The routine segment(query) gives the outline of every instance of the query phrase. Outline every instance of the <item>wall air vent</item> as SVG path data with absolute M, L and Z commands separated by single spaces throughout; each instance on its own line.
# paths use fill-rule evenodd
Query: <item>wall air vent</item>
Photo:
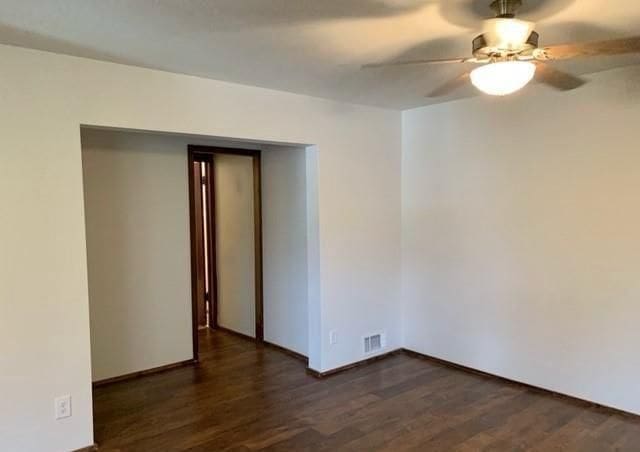
M 370 354 L 382 349 L 385 345 L 385 339 L 383 333 L 379 333 L 368 336 L 363 337 L 364 347 L 364 354 Z

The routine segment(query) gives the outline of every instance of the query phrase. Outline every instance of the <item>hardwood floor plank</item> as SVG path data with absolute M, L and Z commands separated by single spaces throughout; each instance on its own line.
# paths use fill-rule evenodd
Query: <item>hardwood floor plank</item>
M 548 437 L 531 448 L 531 452 L 559 452 L 571 450 L 578 450 L 576 444 L 592 431 L 606 421 L 610 416 L 610 414 L 601 412 L 596 409 L 581 412 L 569 422 Z
M 200 334 L 200 364 L 190 368 L 182 368 L 96 388 L 94 392 L 95 437 L 101 451 L 368 451 L 455 451 L 459 452 L 528 450 L 539 452 L 575 451 L 580 452 L 613 450 L 640 451 L 640 418 L 545 393 L 433 362 L 400 354 L 320 380 L 306 374 L 303 362 L 273 347 L 261 347 L 250 341 L 226 333 L 203 330 Z

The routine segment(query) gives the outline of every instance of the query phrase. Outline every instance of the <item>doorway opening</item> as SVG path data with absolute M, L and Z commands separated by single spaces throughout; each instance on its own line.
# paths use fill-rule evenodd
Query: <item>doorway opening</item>
M 196 329 L 216 328 L 217 324 L 216 302 L 217 298 L 213 293 L 217 288 L 215 269 L 211 264 L 211 259 L 215 254 L 215 240 L 211 240 L 211 231 L 213 224 L 214 205 L 212 181 L 212 173 L 213 161 L 212 156 L 202 154 L 194 156 L 191 169 L 193 173 L 191 176 L 193 181 L 191 209 L 192 223 L 195 227 L 192 233 L 192 254 L 195 258 L 196 271 L 194 272 L 196 285 L 195 296 L 197 320 Z
M 256 350 L 257 356 L 275 348 L 301 360 L 300 366 L 307 366 L 308 350 L 317 350 L 317 343 L 307 341 L 318 336 L 319 319 L 316 289 L 318 279 L 317 152 L 306 147 L 167 133 L 82 127 L 82 162 L 86 228 L 93 411 L 96 442 L 126 448 L 128 439 L 117 433 L 122 425 L 109 422 L 132 415 L 127 402 L 134 404 L 166 402 L 169 408 L 177 381 L 187 387 L 209 381 L 189 392 L 204 400 L 219 389 L 212 370 L 222 376 L 230 369 L 221 359 L 234 356 L 240 350 Z M 250 341 L 223 331 L 230 326 L 224 288 L 231 264 L 224 260 L 205 267 L 201 281 L 205 302 L 199 318 L 203 329 L 198 331 L 197 305 L 194 301 L 192 258 L 190 199 L 195 193 L 188 184 L 195 182 L 199 187 L 203 237 L 213 233 L 215 225 L 221 234 L 229 233 L 227 208 L 236 198 L 214 196 L 216 184 L 226 187 L 228 196 L 238 190 L 238 184 L 225 171 L 230 165 L 243 175 L 243 215 L 251 213 L 250 222 L 243 222 L 241 241 L 221 240 L 244 256 L 250 246 L 252 260 L 239 260 L 243 275 L 251 275 L 251 284 L 237 285 L 250 292 L 255 318 L 251 317 Z M 229 250 L 211 239 L 201 251 L 222 258 Z M 145 417 L 136 409 L 130 424 L 144 427 Z M 196 174 L 193 167 L 195 153 L 200 157 L 200 174 Z M 234 147 L 257 149 L 261 151 L 240 151 Z M 256 349 L 257 340 L 270 345 Z M 139 391 L 142 384 L 149 384 L 149 391 Z M 143 398 L 130 398 L 135 393 Z
M 261 188 L 261 151 L 196 145 L 189 145 L 188 152 L 191 245 L 193 338 L 194 356 L 198 357 L 198 331 L 204 329 L 221 329 L 249 337 L 260 343 L 264 341 L 263 314 L 262 197 Z

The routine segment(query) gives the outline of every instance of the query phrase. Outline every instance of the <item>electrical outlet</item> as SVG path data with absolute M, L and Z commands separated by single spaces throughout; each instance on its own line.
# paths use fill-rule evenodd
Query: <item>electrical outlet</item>
M 329 341 L 330 345 L 335 345 L 337 342 L 337 333 L 335 330 L 331 330 L 329 333 Z
M 55 404 L 55 419 L 61 419 L 71 417 L 72 413 L 71 408 L 71 395 L 61 396 L 56 398 L 54 402 Z

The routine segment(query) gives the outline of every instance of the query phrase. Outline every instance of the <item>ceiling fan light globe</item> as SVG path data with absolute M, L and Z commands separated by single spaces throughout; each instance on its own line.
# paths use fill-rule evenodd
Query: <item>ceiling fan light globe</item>
M 470 75 L 471 81 L 474 86 L 481 91 L 487 94 L 497 96 L 505 96 L 517 92 L 528 84 L 534 77 L 536 70 L 535 64 L 523 61 L 505 61 L 503 62 L 491 63 L 477 68 L 472 71 Z

